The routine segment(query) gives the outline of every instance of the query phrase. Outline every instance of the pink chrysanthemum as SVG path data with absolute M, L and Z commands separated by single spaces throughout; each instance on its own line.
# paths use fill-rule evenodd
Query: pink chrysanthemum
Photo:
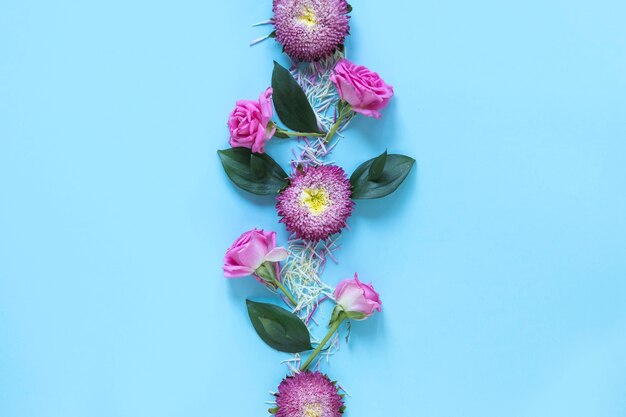
M 280 221 L 286 225 L 287 230 L 296 233 L 297 237 L 315 241 L 325 239 L 331 235 L 340 232 L 342 228 L 346 226 L 346 220 L 351 214 L 354 204 L 350 197 L 351 195 L 350 182 L 342 168 L 326 164 L 325 166 L 309 166 L 297 170 L 295 174 L 290 180 L 290 184 L 277 196 L 277 212 L 282 217 Z
M 299 373 L 293 376 L 286 377 L 280 384 L 276 396 L 276 402 L 277 406 L 275 412 L 276 417 L 341 417 L 343 413 L 344 407 L 342 396 L 338 393 L 338 389 L 335 383 L 331 382 L 327 376 L 317 372 L 310 372 L 309 371 Z
M 331 55 L 344 41 L 349 31 L 348 4 L 346 0 L 273 0 L 274 23 L 276 40 L 283 45 L 285 52 L 292 57 L 304 61 L 315 61 Z

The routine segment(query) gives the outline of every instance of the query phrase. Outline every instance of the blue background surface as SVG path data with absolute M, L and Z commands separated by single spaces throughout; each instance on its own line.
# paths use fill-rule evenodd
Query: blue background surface
M 363 281 L 373 281 L 383 300 L 383 314 L 354 325 L 351 338 L 326 369 L 350 391 L 347 416 L 510 417 L 623 417 L 626 407 L 626 5 L 619 0 L 439 1 L 355 1 L 348 57 L 380 72 L 397 91 L 382 120 L 356 119 L 333 158 L 350 172 L 361 162 L 387 149 L 416 156 L 418 166 L 397 194 L 380 201 L 359 201 L 338 255 L 340 262 L 324 275 L 331 285 L 358 270 Z M 242 232 L 253 227 L 279 230 L 281 242 L 287 238 L 270 201 L 237 191 L 224 177 L 215 150 L 227 146 L 226 117 L 238 98 L 255 98 L 269 83 L 273 58 L 286 62 L 273 40 L 250 49 L 248 42 L 270 31 L 249 25 L 270 17 L 271 1 L 69 1 L 0 0 L 0 415 L 4 417 L 165 416 L 265 416 L 265 402 L 284 374 L 283 355 L 267 348 L 251 330 L 243 298 L 274 299 L 252 280 L 225 281 L 220 270 L 224 249 Z M 292 143 L 271 143 L 269 152 L 286 163 Z

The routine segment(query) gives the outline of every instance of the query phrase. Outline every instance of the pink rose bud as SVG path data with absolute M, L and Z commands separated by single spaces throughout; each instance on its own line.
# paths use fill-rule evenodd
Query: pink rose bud
M 374 310 L 381 311 L 382 304 L 380 300 L 379 295 L 374 289 L 371 284 L 364 284 L 358 280 L 358 275 L 355 273 L 354 279 L 345 279 L 338 284 L 334 292 L 335 299 L 338 307 L 348 318 L 360 320 L 364 319 L 372 315 Z
M 228 125 L 230 133 L 230 138 L 229 142 L 232 147 L 245 147 L 250 149 L 256 153 L 264 153 L 265 145 L 273 136 L 276 129 L 274 123 L 270 121 L 273 115 L 272 100 L 272 89 L 271 87 L 261 94 L 258 101 L 248 100 L 240 100 L 236 103 L 236 107 L 229 116 Z
M 226 278 L 236 278 L 249 276 L 254 274 L 259 275 L 256 270 L 263 271 L 262 275 L 267 275 L 267 271 L 275 268 L 269 268 L 266 262 L 271 263 L 279 262 L 287 258 L 289 254 L 287 250 L 283 247 L 276 247 L 276 233 L 254 229 L 241 235 L 225 253 L 223 270 Z
M 330 78 L 337 88 L 340 98 L 346 102 L 351 106 L 353 111 L 357 112 L 369 117 L 380 118 L 381 115 L 379 111 L 386 107 L 394 93 L 393 87 L 385 83 L 376 72 L 371 71 L 363 66 L 356 65 L 345 59 L 341 59 L 336 65 L 332 73 Z

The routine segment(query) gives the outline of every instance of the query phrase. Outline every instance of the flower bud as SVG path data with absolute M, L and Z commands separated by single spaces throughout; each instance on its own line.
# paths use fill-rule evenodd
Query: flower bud
M 333 313 L 333 321 L 337 319 L 341 313 L 350 319 L 362 320 L 372 315 L 374 310 L 381 311 L 382 304 L 380 300 L 379 295 L 374 289 L 371 284 L 365 284 L 359 281 L 357 273 L 355 273 L 354 279 L 345 279 L 338 284 L 334 292 L 337 307 Z

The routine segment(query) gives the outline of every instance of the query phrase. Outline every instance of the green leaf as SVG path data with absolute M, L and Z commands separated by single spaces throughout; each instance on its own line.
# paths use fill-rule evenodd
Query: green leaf
M 249 192 L 259 195 L 272 195 L 277 193 L 288 184 L 287 175 L 285 171 L 267 154 L 253 154 L 249 148 L 238 147 L 218 151 L 224 170 L 231 181 L 240 188 Z
M 262 340 L 271 347 L 282 352 L 297 353 L 312 349 L 309 331 L 303 321 L 296 315 L 282 308 L 272 304 L 263 303 L 246 300 L 249 317 L 255 330 Z
M 271 32 L 268 36 L 268 38 L 276 38 L 276 32 L 275 30 Z
M 353 9 L 353 8 L 349 3 L 347 6 L 347 13 L 351 13 Z
M 378 168 L 372 168 L 376 161 L 380 161 L 381 156 L 374 158 L 363 163 L 355 170 L 350 179 L 352 187 L 352 199 L 371 199 L 383 197 L 390 194 L 396 190 L 408 175 L 415 161 L 414 159 L 404 155 L 394 154 L 388 154 L 382 172 L 379 177 L 375 174 Z M 369 177 L 373 170 L 377 180 L 370 180 Z
M 374 159 L 368 171 L 367 179 L 370 181 L 376 181 L 381 178 L 387 159 L 387 149 L 385 152 L 378 157 Z
M 263 179 L 267 173 L 265 161 L 256 154 L 252 153 L 250 157 L 250 166 L 251 172 L 254 177 L 258 179 Z
M 289 71 L 276 62 L 274 62 L 274 68 L 272 76 L 273 102 L 279 118 L 288 128 L 297 132 L 323 133 L 318 126 L 317 118 L 304 92 Z

